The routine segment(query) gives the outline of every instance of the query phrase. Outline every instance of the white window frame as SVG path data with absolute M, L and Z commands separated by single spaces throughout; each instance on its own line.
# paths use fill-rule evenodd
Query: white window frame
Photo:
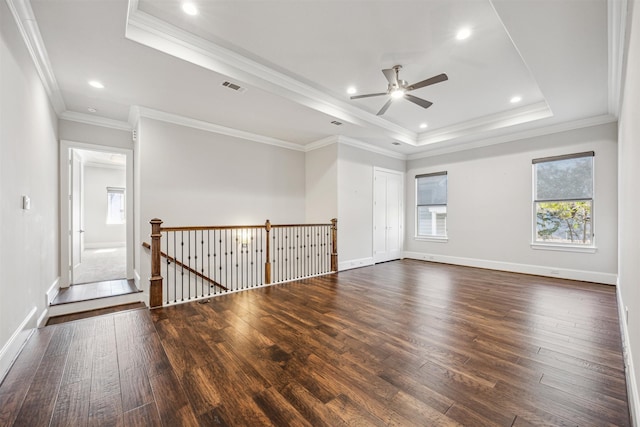
M 415 175 L 414 193 L 415 201 L 415 210 L 414 239 L 418 241 L 448 242 L 448 221 L 447 223 L 448 216 L 448 175 L 447 171 L 441 171 L 438 172 Z M 436 176 L 443 176 L 447 177 L 447 188 L 446 203 L 442 204 L 438 204 L 420 205 L 418 201 L 418 183 L 420 178 L 433 177 Z M 438 235 L 434 234 L 430 235 L 420 235 L 419 232 L 419 213 L 418 215 L 419 208 L 425 206 L 442 207 L 446 210 L 447 218 L 445 221 L 445 235 Z
M 595 229 L 595 201 L 596 197 L 595 190 L 595 152 L 590 151 L 571 154 L 555 156 L 543 158 L 533 159 L 532 164 L 532 231 L 531 248 L 538 250 L 547 250 L 572 252 L 595 253 L 597 250 L 595 238 L 596 234 Z M 592 157 L 592 195 L 591 199 L 579 199 L 582 200 L 591 200 L 591 242 L 588 244 L 543 241 L 537 239 L 537 204 L 542 200 L 536 200 L 537 183 L 536 172 L 536 164 L 540 163 L 564 160 L 575 158 L 581 158 L 584 157 Z M 559 199 L 554 201 L 569 201 L 578 199 Z

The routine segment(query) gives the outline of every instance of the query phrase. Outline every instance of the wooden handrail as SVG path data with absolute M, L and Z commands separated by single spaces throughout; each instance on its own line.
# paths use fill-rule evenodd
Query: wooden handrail
M 180 266 L 180 267 L 201 278 L 211 284 L 219 287 L 226 291 L 230 290 L 228 288 L 213 280 L 207 276 L 190 267 L 179 261 L 175 258 L 169 255 L 164 252 L 160 251 L 161 256 L 167 259 L 171 262 L 174 262 L 176 266 Z M 142 246 L 147 249 L 151 249 L 151 245 L 147 242 L 143 242 Z
M 192 231 L 221 230 L 226 230 L 233 229 L 231 230 L 248 229 L 265 229 L 265 225 L 235 225 L 231 226 L 192 226 L 170 227 L 161 227 L 159 231 L 163 232 Z M 332 224 L 322 223 L 316 224 L 271 224 L 271 228 L 303 227 L 320 226 L 326 226 Z
M 337 272 L 338 268 L 337 237 L 337 219 L 332 219 L 330 224 L 325 223 L 307 224 L 273 224 L 268 220 L 262 225 L 205 226 L 162 227 L 163 222 L 159 219 L 154 219 L 150 221 L 152 227 L 151 244 L 143 243 L 144 247 L 151 250 L 150 307 L 157 307 L 162 305 L 163 279 L 161 275 L 161 257 L 165 258 L 198 277 L 226 291 L 231 290 L 208 277 L 161 250 L 161 238 L 163 232 L 188 232 L 207 231 L 226 230 L 236 230 L 235 244 L 239 244 L 238 230 L 264 230 L 264 233 L 260 233 L 260 241 L 264 243 L 266 258 L 264 265 L 264 284 L 272 284 L 275 277 L 271 274 L 275 274 L 277 282 L 283 280 L 282 273 L 282 263 L 283 251 L 306 250 L 307 246 L 299 246 L 298 249 L 291 245 L 283 248 L 283 242 L 279 242 L 274 248 L 270 247 L 281 236 L 280 231 L 271 233 L 273 229 L 320 227 L 327 227 L 332 231 L 323 231 L 321 239 L 329 239 L 318 245 L 317 240 L 311 240 L 308 247 L 325 248 L 331 244 L 330 251 L 326 251 L 323 256 L 329 256 L 330 271 L 327 270 L 328 265 L 321 270 L 305 273 L 310 274 Z M 297 251 L 295 255 L 290 254 L 292 262 L 298 262 L 284 275 L 290 279 L 301 270 L 308 271 L 309 266 L 318 266 L 322 255 L 317 251 L 317 260 L 308 256 L 299 259 Z M 302 239 L 317 239 L 316 234 L 312 232 L 300 237 Z M 276 273 L 272 272 L 272 261 L 276 262 Z M 246 251 L 247 244 L 242 240 L 242 249 Z M 252 232 L 250 236 L 258 236 L 257 232 Z M 261 258 L 263 248 L 261 242 L 260 253 Z M 307 265 L 303 266 L 303 259 L 306 259 Z M 234 254 L 233 250 L 229 250 L 230 256 Z M 236 291 L 232 283 L 230 287 Z M 228 255 L 225 248 L 224 256 Z M 222 243 L 222 236 L 218 237 Z M 285 255 L 284 262 L 288 261 Z M 296 233 L 295 239 L 299 238 Z M 238 268 L 237 262 L 234 267 Z M 251 237 L 252 242 L 255 237 Z M 255 253 L 259 253 L 256 248 Z M 306 276 L 296 276 L 301 278 Z M 251 259 L 253 264 L 253 255 Z
M 234 226 L 192 226 L 170 227 L 162 227 L 160 231 L 165 232 L 188 231 L 202 231 L 211 230 L 246 229 L 259 229 L 264 228 L 264 225 L 236 225 Z

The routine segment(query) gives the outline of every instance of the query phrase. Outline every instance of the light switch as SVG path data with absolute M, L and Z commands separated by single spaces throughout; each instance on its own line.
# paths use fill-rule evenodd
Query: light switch
M 23 196 L 23 206 L 22 206 L 24 210 L 30 210 L 31 206 L 30 196 Z

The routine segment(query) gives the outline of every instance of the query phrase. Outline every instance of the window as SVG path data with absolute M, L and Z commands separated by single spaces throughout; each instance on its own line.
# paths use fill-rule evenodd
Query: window
M 588 152 L 562 156 L 538 159 L 533 159 L 534 189 L 534 243 L 544 243 L 593 246 L 593 166 L 594 152 Z
M 107 187 L 107 224 L 125 224 L 125 188 Z
M 419 175 L 416 176 L 416 193 L 417 209 L 416 216 L 417 220 L 416 229 L 418 237 L 446 238 L 447 234 L 447 172 L 440 172 L 436 173 Z

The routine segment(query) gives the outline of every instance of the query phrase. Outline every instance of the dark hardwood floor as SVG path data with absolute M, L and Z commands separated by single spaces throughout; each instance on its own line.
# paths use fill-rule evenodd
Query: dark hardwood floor
M 566 426 L 626 426 L 630 424 L 614 286 L 601 285 L 404 260 L 312 279 L 218 297 L 204 304 L 192 303 L 153 310 L 142 309 L 49 326 L 36 331 L 0 387 L 0 426 L 92 425 L 171 426 L 263 425 L 286 426 L 418 425 L 517 426 L 541 425 Z

